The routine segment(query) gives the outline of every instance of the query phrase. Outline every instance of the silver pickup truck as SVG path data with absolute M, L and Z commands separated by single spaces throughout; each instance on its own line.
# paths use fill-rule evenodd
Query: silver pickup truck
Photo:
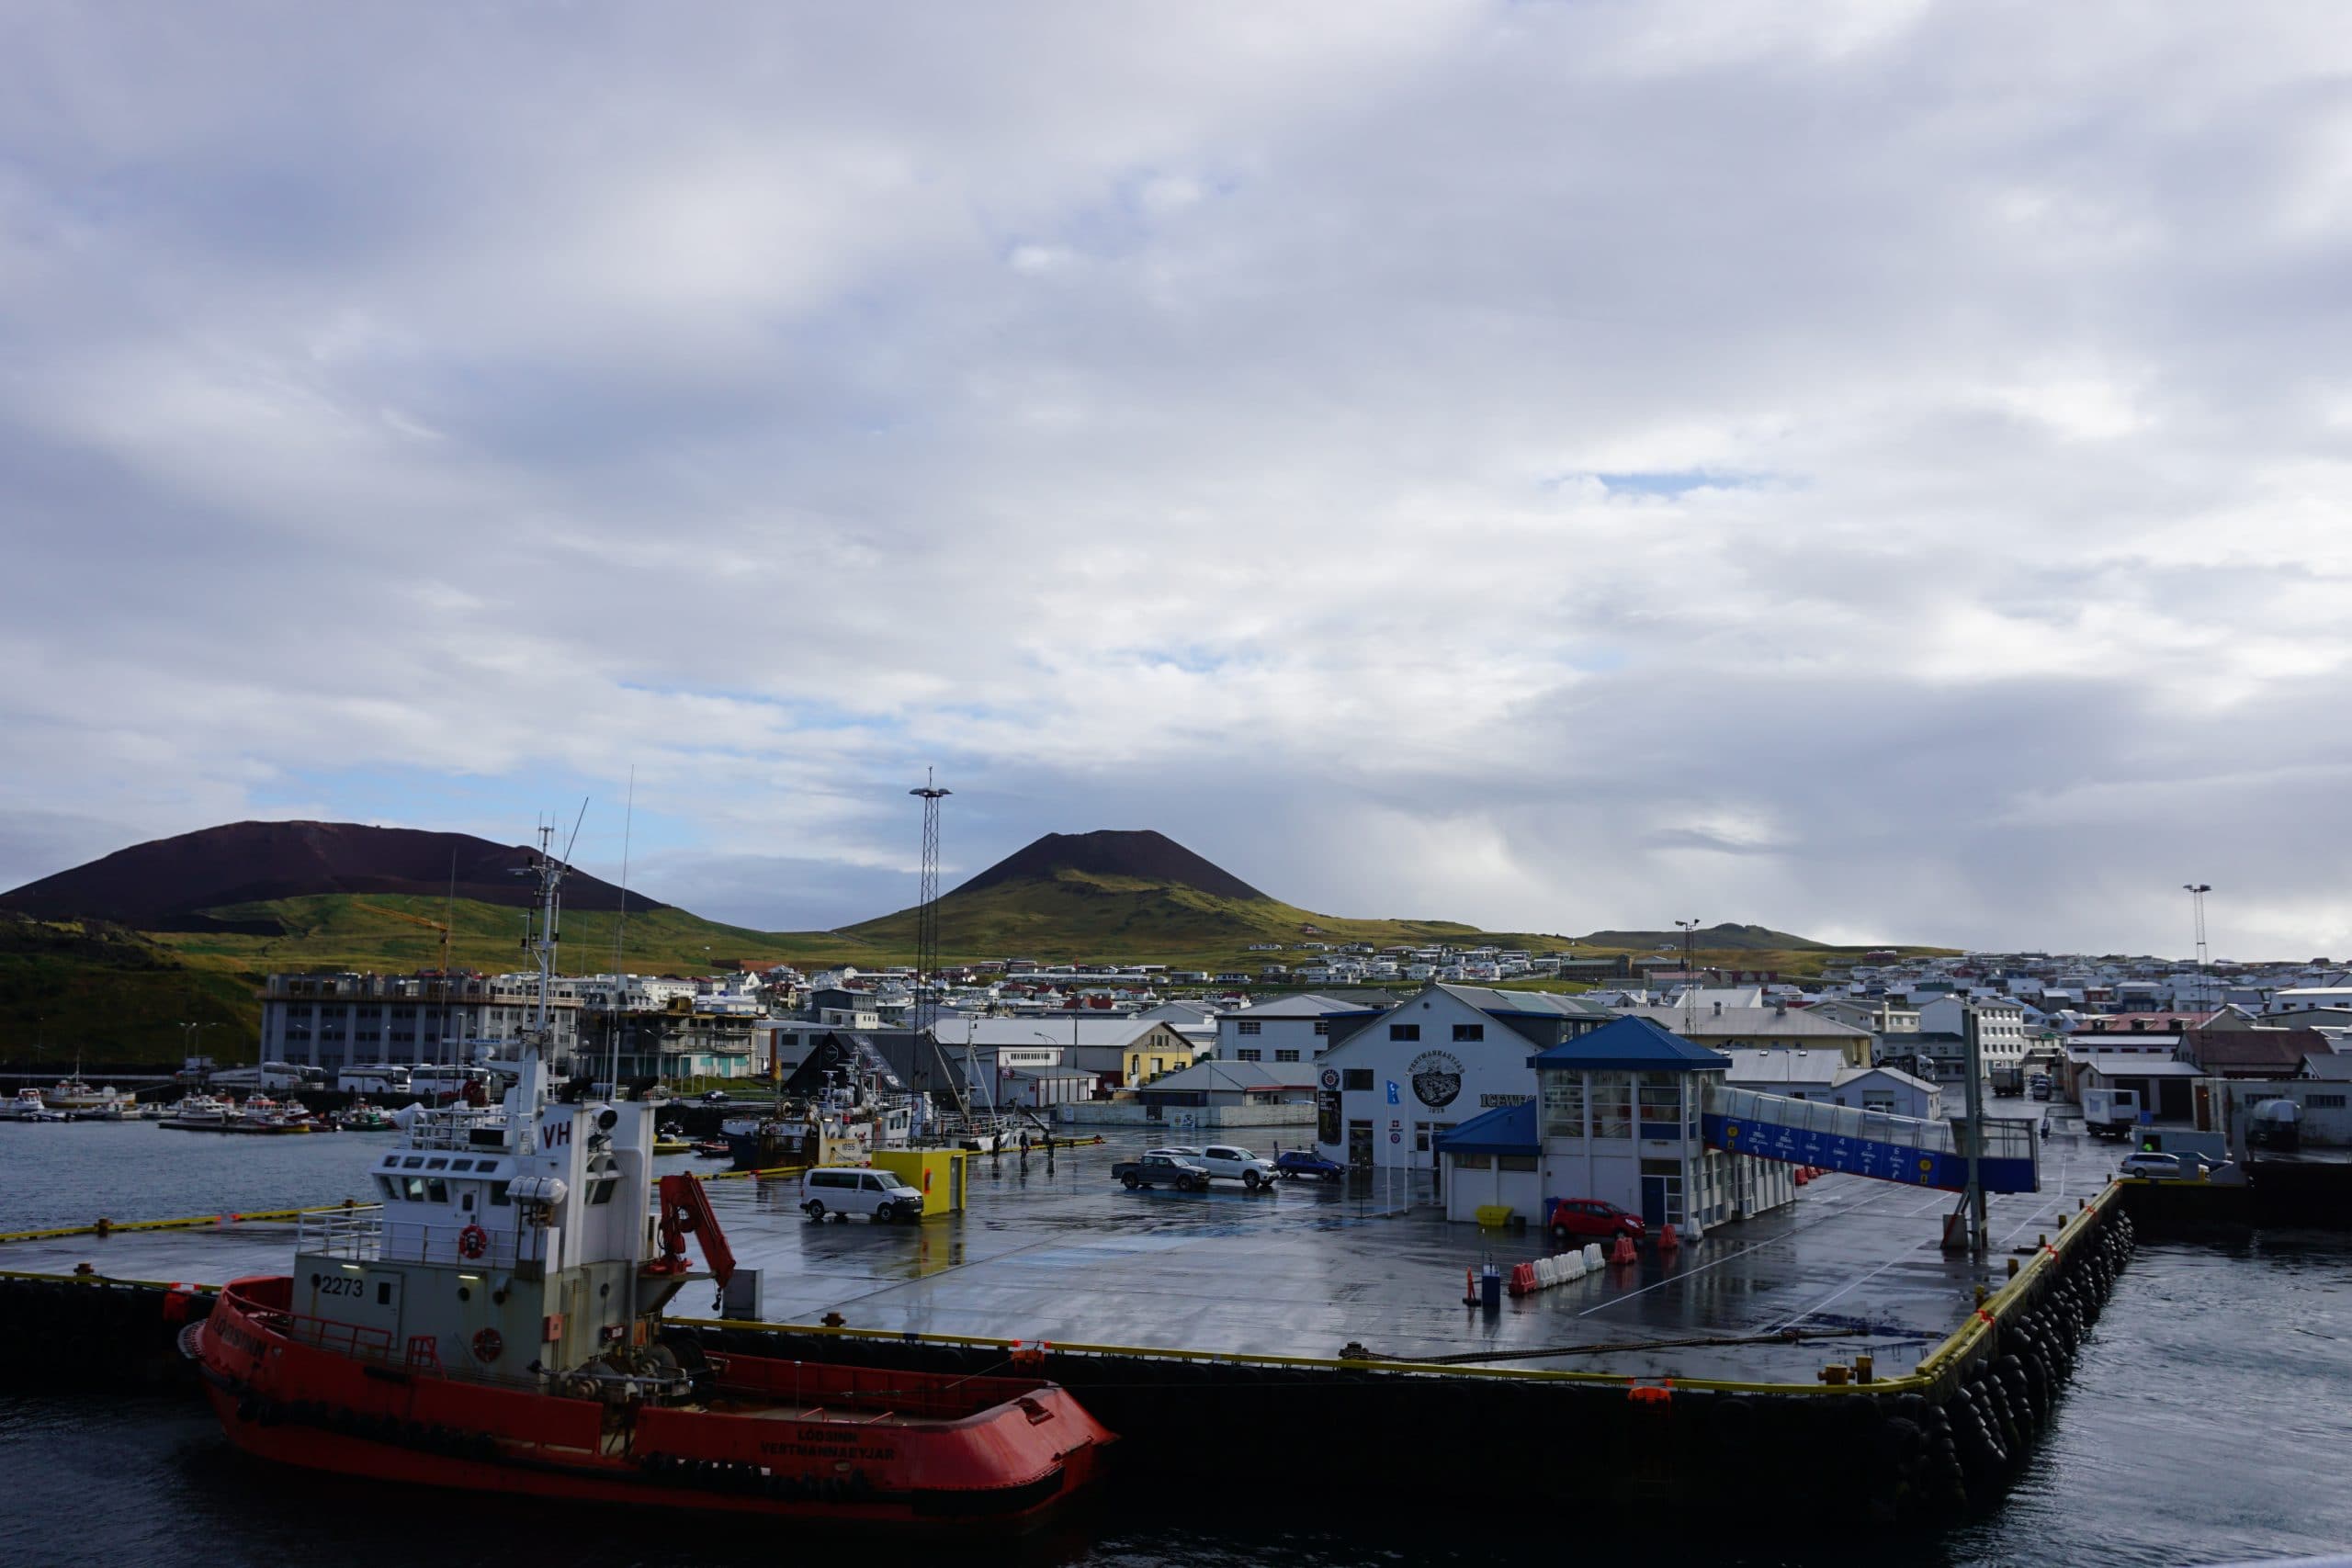
M 1275 1165 L 1247 1149 L 1231 1145 L 1184 1146 L 1179 1145 L 1152 1149 L 1148 1154 L 1167 1155 L 1200 1167 L 1213 1179 L 1232 1179 L 1253 1190 L 1272 1185 L 1278 1173 Z

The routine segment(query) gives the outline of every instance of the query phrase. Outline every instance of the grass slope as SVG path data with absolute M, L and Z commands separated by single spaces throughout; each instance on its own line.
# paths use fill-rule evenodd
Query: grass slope
M 947 962 L 1020 956 L 1055 963 L 1147 958 L 1182 967 L 1254 967 L 1272 954 L 1249 953 L 1252 943 L 1273 942 L 1293 949 L 1304 942 L 1432 944 L 1486 940 L 1476 927 L 1450 921 L 1343 919 L 1320 915 L 1270 899 L 1233 899 L 1186 886 L 1063 870 L 1052 877 L 1001 884 L 944 897 L 940 906 L 941 952 Z M 912 953 L 916 913 L 910 908 L 845 929 L 842 933 L 893 952 Z M 1511 946 L 1562 939 L 1502 935 L 1492 939 Z
M 254 992 L 269 972 L 354 969 L 401 974 L 439 963 L 439 934 L 386 913 L 392 909 L 439 921 L 446 904 L 432 897 L 322 895 L 221 908 L 214 915 L 275 925 L 277 935 L 214 932 L 141 934 L 98 921 L 40 920 L 0 911 L 0 1057 L 27 1061 L 38 1038 L 46 1063 L 66 1064 L 78 1044 L 92 1061 L 175 1060 L 182 1052 L 181 1020 L 209 1022 L 198 1049 L 225 1060 L 251 1059 L 257 1049 L 259 1010 Z M 1181 886 L 1063 870 L 1052 877 L 1001 884 L 942 899 L 942 956 L 951 962 L 1024 956 L 1045 962 L 1152 961 L 1181 969 L 1255 973 L 1271 958 L 1295 965 L 1311 956 L 1302 943 L 1494 945 L 1544 952 L 1567 945 L 1560 935 L 1484 931 L 1461 922 L 1325 917 L 1270 899 L 1232 899 Z M 705 973 L 733 960 L 792 964 L 809 970 L 846 964 L 871 970 L 914 960 L 915 913 L 909 909 L 833 932 L 761 932 L 666 908 L 630 916 L 620 962 L 635 973 Z M 1833 948 L 1758 927 L 1719 927 L 1700 933 L 1699 963 L 1804 977 L 1867 948 Z M 522 965 L 520 910 L 459 899 L 450 959 L 458 967 L 503 972 Z M 616 916 L 574 910 L 563 918 L 563 968 L 576 974 L 611 967 Z M 1654 933 L 1622 931 L 1577 940 L 1579 954 L 1650 954 L 1669 942 Z M 1948 953 L 1948 949 L 1905 947 L 1905 955 Z M 1280 943 L 1279 953 L 1249 951 L 1260 942 Z
M 189 962 L 146 936 L 100 921 L 40 920 L 0 910 L 0 1057 L 29 1065 L 69 1066 L 77 1047 L 90 1062 L 175 1061 L 184 1054 L 183 1021 L 206 1023 L 195 1050 L 226 1059 L 250 1059 L 257 1043 L 259 1013 L 251 978 L 228 965 Z
M 396 910 L 453 927 L 449 961 L 454 968 L 502 972 L 523 967 L 524 911 L 460 898 L 453 908 L 439 897 L 384 895 L 317 895 L 219 908 L 206 912 L 226 919 L 275 922 L 283 933 L 273 937 L 232 932 L 161 933 L 154 939 L 188 958 L 228 961 L 256 973 L 307 969 L 411 970 L 438 966 L 440 934 L 385 911 Z M 630 971 L 702 973 L 738 959 L 779 963 L 807 960 L 823 946 L 857 946 L 825 934 L 765 933 L 710 921 L 674 908 L 630 913 L 627 920 L 621 963 Z M 564 971 L 582 974 L 612 968 L 617 914 L 566 910 L 560 928 Z

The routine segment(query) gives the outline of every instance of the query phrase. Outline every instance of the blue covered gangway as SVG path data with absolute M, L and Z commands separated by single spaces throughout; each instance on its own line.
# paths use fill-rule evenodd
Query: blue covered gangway
M 1723 1151 L 1933 1189 L 1962 1191 L 1967 1185 L 1968 1159 L 1951 1123 L 1728 1088 L 1711 1081 L 1706 1085 L 1702 1106 L 1702 1135 L 1707 1145 Z M 1987 1118 L 1979 1161 L 1982 1184 L 1987 1192 L 2023 1192 L 2039 1190 L 2035 1132 L 2031 1122 Z

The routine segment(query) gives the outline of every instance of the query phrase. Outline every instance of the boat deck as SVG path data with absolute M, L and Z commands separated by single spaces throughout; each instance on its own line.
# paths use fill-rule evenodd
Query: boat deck
M 2110 1178 L 2122 1149 L 2085 1140 L 2064 1122 L 2045 1149 L 2041 1192 L 1996 1196 L 1990 1207 L 1994 1252 L 1983 1261 L 1945 1256 L 1938 1242 L 1955 1195 L 1842 1175 L 1814 1182 L 1782 1211 L 1711 1231 L 1702 1241 L 1512 1301 L 1493 1314 L 1463 1306 L 1464 1269 L 1490 1260 L 1505 1269 L 1544 1250 L 1537 1232 L 1493 1232 L 1446 1223 L 1430 1207 L 1387 1216 L 1374 1193 L 1287 1181 L 1257 1196 L 1223 1182 L 1205 1194 L 1125 1190 L 1108 1176 L 1111 1162 L 1171 1134 L 1119 1134 L 1107 1145 L 1058 1151 L 1050 1173 L 1042 1156 L 973 1159 L 970 1209 L 917 1225 L 812 1224 L 798 1213 L 797 1181 L 715 1180 L 706 1189 L 741 1267 L 761 1270 L 764 1318 L 809 1325 L 834 1312 L 858 1328 L 1209 1352 L 1331 1357 L 1353 1342 L 1379 1356 L 1672 1377 L 1811 1382 L 1822 1364 L 1870 1352 L 1882 1376 L 1901 1373 L 1967 1318 L 1975 1284 L 1997 1285 L 2012 1251 L 2026 1250 Z M 0 1269 L 64 1273 L 84 1260 L 118 1278 L 212 1282 L 289 1268 L 292 1225 L 236 1224 L 194 1231 L 123 1233 L 0 1247 Z M 356 1189 L 358 1151 L 340 1138 L 318 1138 L 322 1202 Z M 694 1282 L 672 1304 L 677 1316 L 717 1315 L 708 1283 Z M 1255 1140 L 1261 1154 L 1304 1138 L 1301 1128 Z

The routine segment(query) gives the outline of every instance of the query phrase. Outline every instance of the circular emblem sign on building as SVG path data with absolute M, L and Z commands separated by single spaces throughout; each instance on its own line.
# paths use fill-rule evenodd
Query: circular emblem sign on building
M 1462 1088 L 1463 1066 L 1457 1057 L 1443 1051 L 1428 1051 L 1414 1058 L 1410 1066 L 1410 1081 L 1417 1099 L 1430 1109 L 1441 1109 L 1452 1103 L 1458 1096 Z
M 1327 1066 L 1321 1071 L 1320 1081 L 1323 1088 L 1328 1090 L 1337 1089 L 1340 1083 L 1340 1075 L 1338 1069 Z

